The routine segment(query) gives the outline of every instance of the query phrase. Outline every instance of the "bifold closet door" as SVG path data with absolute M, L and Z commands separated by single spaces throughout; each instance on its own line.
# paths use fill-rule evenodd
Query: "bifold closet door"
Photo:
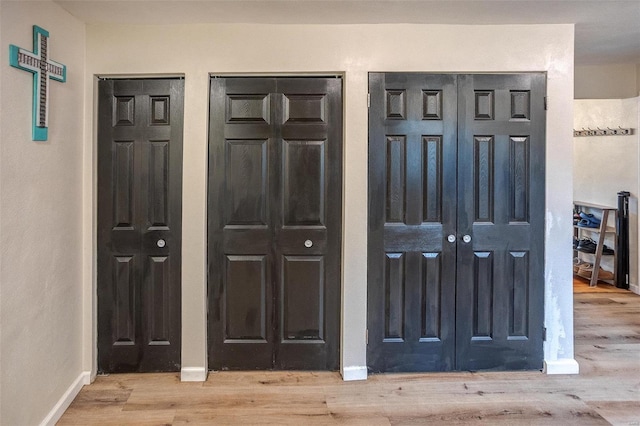
M 211 82 L 209 151 L 208 250 L 209 258 L 209 366 L 215 369 L 305 369 L 332 370 L 338 367 L 340 287 L 342 132 L 341 80 L 337 78 L 212 78 Z
M 370 77 L 369 152 L 368 333 L 368 366 L 375 371 L 435 371 L 491 369 L 534 369 L 542 367 L 543 300 L 544 170 L 544 112 L 545 76 L 541 74 L 468 75 L 444 74 L 372 73 Z
M 453 369 L 455 360 L 456 196 L 457 129 L 456 124 L 457 81 L 454 75 L 390 74 L 370 74 L 369 169 L 368 308 L 368 365 L 375 371 L 444 371 Z
M 97 225 L 98 371 L 102 373 L 179 371 L 181 362 L 181 248 L 183 103 L 184 81 L 176 79 L 153 79 L 149 80 L 100 80 L 98 86 L 98 212 Z
M 508 75 L 460 75 L 458 82 L 458 233 L 461 238 L 458 245 L 456 332 L 457 370 L 500 369 L 504 370 L 541 369 L 543 356 L 544 238 L 545 201 L 544 197 L 545 143 L 545 75 L 540 73 Z M 467 243 L 464 236 L 472 239 Z

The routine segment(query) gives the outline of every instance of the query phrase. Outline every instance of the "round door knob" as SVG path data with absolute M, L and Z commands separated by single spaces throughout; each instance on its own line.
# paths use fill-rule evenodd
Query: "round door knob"
M 464 235 L 462 239 L 464 243 L 469 243 L 472 239 L 470 235 Z
M 311 240 L 307 240 L 304 242 L 304 246 L 307 248 L 309 248 L 313 246 L 313 242 Z
M 157 246 L 160 248 L 162 248 L 166 246 L 166 241 L 163 239 L 159 239 L 157 242 Z
M 455 235 L 451 234 L 447 236 L 447 240 L 449 243 L 453 243 L 457 240 L 456 239 Z

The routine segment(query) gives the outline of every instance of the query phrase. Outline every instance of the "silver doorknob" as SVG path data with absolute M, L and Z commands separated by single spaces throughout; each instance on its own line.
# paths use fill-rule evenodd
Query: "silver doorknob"
M 470 235 L 464 235 L 462 239 L 464 243 L 469 243 L 472 239 Z
M 447 240 L 449 243 L 453 243 L 457 240 L 456 239 L 455 235 L 451 234 L 447 236 Z
M 304 242 L 304 246 L 307 248 L 309 248 L 313 246 L 313 242 L 309 239 Z
M 162 248 L 166 246 L 166 241 L 163 239 L 159 239 L 157 242 L 157 246 L 160 248 Z

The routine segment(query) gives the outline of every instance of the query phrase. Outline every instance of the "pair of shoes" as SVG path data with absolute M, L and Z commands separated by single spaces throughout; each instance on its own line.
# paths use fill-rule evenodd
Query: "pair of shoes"
M 595 253 L 597 244 L 596 243 L 593 239 L 589 238 L 582 238 L 578 243 L 576 250 L 587 253 Z
M 581 219 L 577 224 L 577 226 L 581 227 L 594 228 L 599 228 L 601 223 L 601 220 L 593 215 L 594 214 L 589 214 L 582 212 L 578 214 Z

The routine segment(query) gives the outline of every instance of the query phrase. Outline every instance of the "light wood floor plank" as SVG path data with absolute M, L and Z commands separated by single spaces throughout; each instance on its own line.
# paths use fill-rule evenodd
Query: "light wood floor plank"
M 581 369 L 581 375 L 549 376 L 539 372 L 475 372 L 384 374 L 371 375 L 367 381 L 343 382 L 338 372 L 282 372 L 260 371 L 238 372 L 211 372 L 205 383 L 181 383 L 178 373 L 99 376 L 92 385 L 85 386 L 60 420 L 61 425 L 210 424 L 223 425 L 385 425 L 560 425 L 640 425 L 640 296 L 606 285 L 592 288 L 576 279 L 575 284 L 575 353 Z

